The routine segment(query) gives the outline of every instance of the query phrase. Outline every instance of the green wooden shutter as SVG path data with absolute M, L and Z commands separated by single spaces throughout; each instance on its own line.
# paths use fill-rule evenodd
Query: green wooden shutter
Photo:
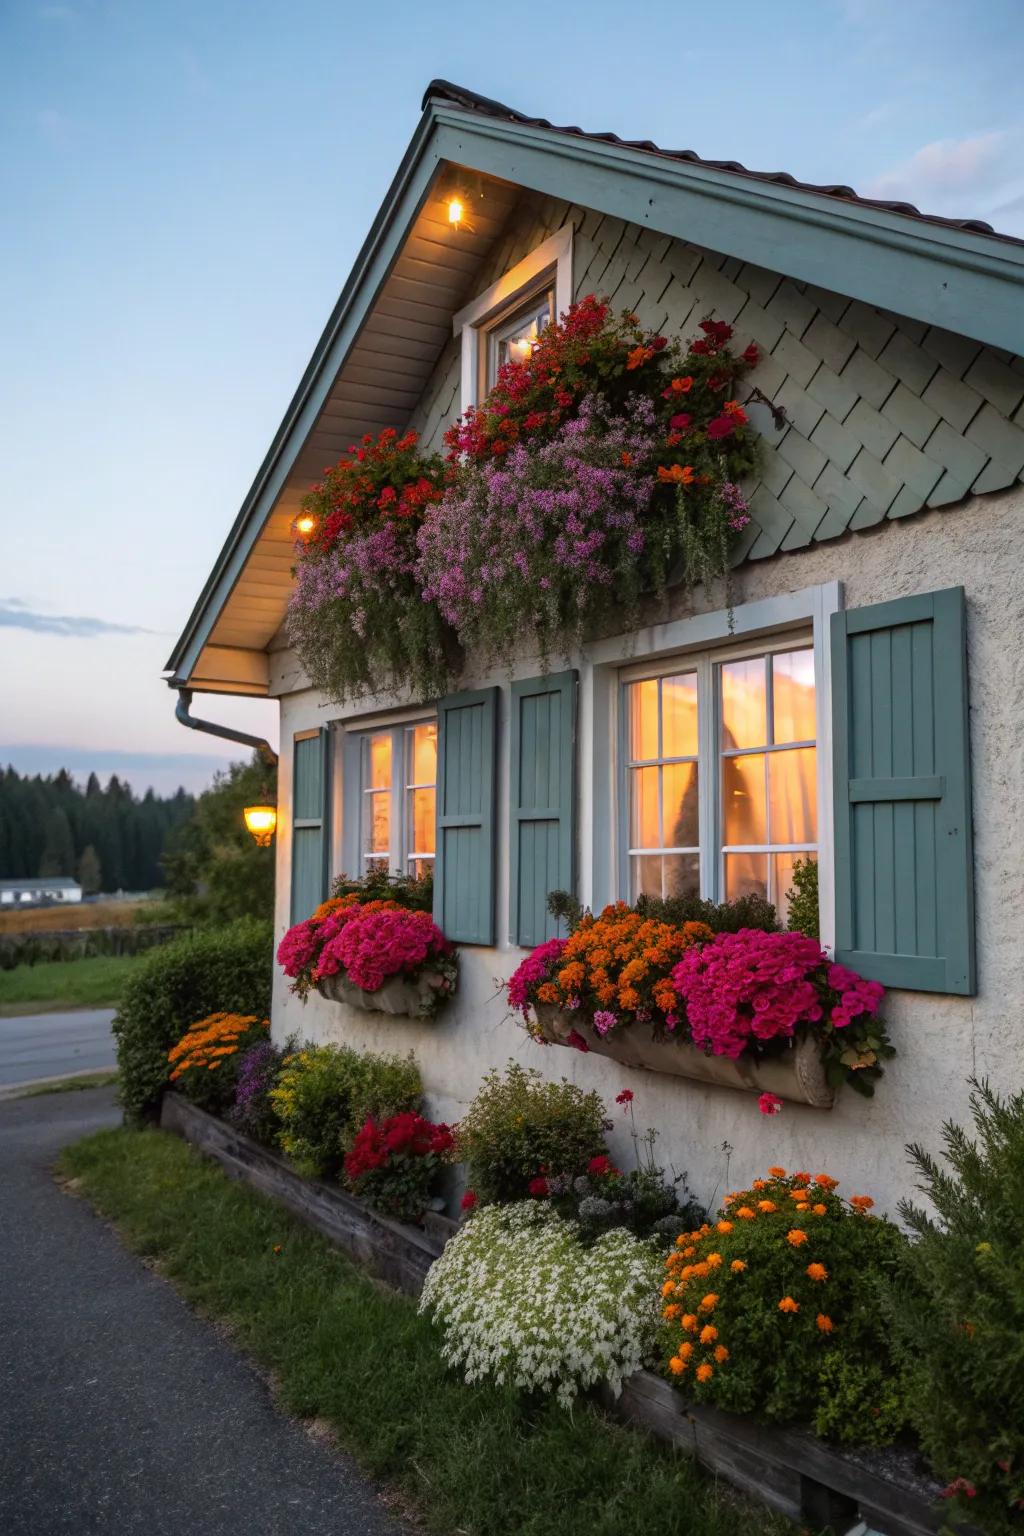
M 461 942 L 491 945 L 494 941 L 494 854 L 497 688 L 452 695 L 442 700 L 438 708 L 437 833 L 434 879 L 434 918 L 448 938 Z
M 569 671 L 513 683 L 511 694 L 510 857 L 510 940 L 516 944 L 533 947 L 556 935 L 559 923 L 546 911 L 547 895 L 554 890 L 574 890 L 574 872 L 576 671 Z
M 293 773 L 291 914 L 293 923 L 306 919 L 326 897 L 328 880 L 328 829 L 329 731 L 323 728 L 316 732 L 296 737 L 294 742 Z
M 972 844 L 964 589 L 953 588 L 832 615 L 833 741 L 835 820 L 836 958 L 863 974 L 893 987 L 971 995 L 975 990 Z

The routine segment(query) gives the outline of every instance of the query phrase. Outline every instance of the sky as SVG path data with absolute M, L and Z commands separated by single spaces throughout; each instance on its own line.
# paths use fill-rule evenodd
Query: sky
M 1024 235 L 1024 107 L 1020 90 L 1024 20 L 1022 0 L 732 0 L 729 6 L 641 0 L 519 0 L 500 11 L 469 0 L 394 0 L 385 8 L 336 0 L 0 0 L 0 761 L 27 771 L 117 772 L 139 789 L 199 788 L 236 753 L 178 726 L 162 671 L 302 372 L 416 124 L 425 84 L 441 76 L 534 114 L 820 182 L 847 182 L 866 195 L 913 200 L 927 212 L 987 219 L 1002 231 Z M 277 741 L 275 704 L 197 696 L 193 711 Z

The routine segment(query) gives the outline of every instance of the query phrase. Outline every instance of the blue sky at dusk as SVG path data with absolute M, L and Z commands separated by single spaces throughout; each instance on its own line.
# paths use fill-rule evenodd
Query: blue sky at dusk
M 1024 8 L 1018 0 L 734 0 L 729 4 L 521 1 L 500 11 L 474 3 L 362 5 L 250 0 L 3 0 L 0 4 L 0 241 L 2 498 L 0 502 L 0 760 L 25 769 L 115 767 L 138 787 L 200 786 L 223 757 L 176 724 L 161 670 L 261 459 L 414 128 L 425 83 L 439 75 L 536 114 L 822 182 L 846 181 L 867 194 L 915 200 L 928 212 L 985 218 L 1006 232 L 1024 235 L 1024 114 L 1020 94 Z M 199 697 L 196 711 L 274 736 L 276 706 Z

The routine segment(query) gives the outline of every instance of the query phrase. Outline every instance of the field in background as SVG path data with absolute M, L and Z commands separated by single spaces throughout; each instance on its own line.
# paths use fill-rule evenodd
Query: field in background
M 142 962 L 144 955 L 127 956 L 98 956 L 72 961 L 52 961 L 0 972 L 0 1016 L 61 1011 L 71 1008 L 116 1006 L 125 983 Z
M 163 906 L 162 898 L 145 898 L 120 900 L 113 899 L 87 903 L 59 905 L 21 910 L 0 908 L 0 933 L 46 933 L 108 927 L 122 927 L 131 925 L 140 919 L 152 920 Z

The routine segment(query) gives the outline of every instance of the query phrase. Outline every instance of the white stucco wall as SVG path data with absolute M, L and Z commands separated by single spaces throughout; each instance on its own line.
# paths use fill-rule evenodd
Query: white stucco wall
M 451 1121 L 462 1115 L 486 1069 L 512 1058 L 601 1091 L 609 1105 L 622 1086 L 634 1088 L 639 1124 L 659 1129 L 658 1159 L 688 1173 L 693 1190 L 706 1201 L 757 1175 L 769 1163 L 833 1173 L 847 1192 L 869 1193 L 888 1210 L 909 1190 L 904 1144 L 912 1139 L 936 1147 L 943 1119 L 966 1117 L 969 1074 L 987 1075 L 1000 1090 L 1024 1086 L 1024 598 L 1024 562 L 1020 555 L 1024 492 L 1020 487 L 941 512 L 933 512 L 741 568 L 734 579 L 737 606 L 839 580 L 847 608 L 954 585 L 967 588 L 979 991 L 973 998 L 890 992 L 884 1011 L 898 1053 L 871 1102 L 844 1090 L 831 1112 L 788 1104 L 780 1117 L 761 1117 L 753 1096 L 620 1067 L 595 1056 L 534 1044 L 504 1013 L 496 982 L 509 975 L 524 952 L 501 944 L 497 949 L 462 948 L 460 993 L 432 1025 L 361 1013 L 313 997 L 305 1006 L 289 994 L 287 979 L 275 973 L 272 1033 L 280 1041 L 292 1033 L 317 1042 L 343 1039 L 361 1048 L 414 1053 L 419 1061 L 431 1115 Z M 272 658 L 273 690 L 281 694 L 281 768 L 276 933 L 288 927 L 290 762 L 287 746 L 294 732 L 359 711 L 334 708 L 302 685 L 295 659 L 285 651 Z M 498 837 L 498 933 L 507 932 L 508 838 Z M 508 826 L 507 735 L 501 730 L 498 828 Z M 677 601 L 671 617 L 719 609 L 721 596 Z M 579 750 L 580 776 L 586 776 L 594 749 L 584 723 Z M 583 827 L 580 839 L 615 837 L 612 826 Z M 508 693 L 509 675 L 468 678 L 466 687 L 493 681 Z M 630 1155 L 623 1128 L 612 1137 L 618 1157 Z M 574 659 L 584 684 L 591 659 L 586 651 Z M 526 659 L 512 671 L 530 676 L 538 667 Z

